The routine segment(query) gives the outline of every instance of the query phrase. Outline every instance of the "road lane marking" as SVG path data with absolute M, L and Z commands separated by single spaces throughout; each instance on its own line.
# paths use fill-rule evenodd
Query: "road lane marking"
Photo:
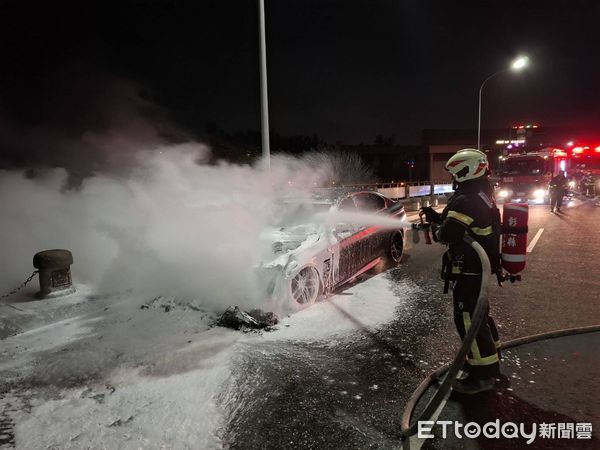
M 532 240 L 527 248 L 527 253 L 531 253 L 536 244 L 544 230 L 544 228 L 540 228 Z

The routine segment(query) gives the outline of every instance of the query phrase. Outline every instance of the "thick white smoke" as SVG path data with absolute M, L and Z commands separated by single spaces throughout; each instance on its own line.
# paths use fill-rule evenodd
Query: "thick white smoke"
M 31 258 L 37 251 L 55 248 L 70 249 L 74 256 L 73 275 L 76 282 L 92 284 L 98 292 L 121 292 L 130 288 L 137 293 L 152 295 L 171 295 L 182 298 L 199 300 L 208 307 L 217 310 L 233 304 L 249 307 L 260 306 L 262 299 L 257 294 L 253 268 L 259 261 L 261 253 L 259 233 L 268 222 L 275 198 L 292 187 L 304 194 L 314 185 L 330 178 L 330 165 L 317 166 L 291 157 L 274 157 L 270 173 L 257 167 L 222 164 L 216 166 L 198 163 L 206 158 L 209 150 L 201 144 L 184 144 L 139 153 L 136 167 L 128 177 L 100 175 L 84 179 L 79 189 L 64 190 L 68 174 L 64 169 L 49 170 L 34 178 L 27 178 L 22 172 L 0 171 L 0 222 L 3 269 L 0 273 L 0 289 L 6 291 L 19 283 L 32 271 Z

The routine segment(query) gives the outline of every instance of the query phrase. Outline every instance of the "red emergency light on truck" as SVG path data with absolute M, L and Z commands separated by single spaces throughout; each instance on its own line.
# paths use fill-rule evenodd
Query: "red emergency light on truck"
M 573 177 L 572 185 L 583 194 L 592 197 L 596 195 L 600 190 L 600 145 L 578 144 L 571 149 L 571 169 Z
M 582 170 L 595 175 L 600 175 L 600 145 L 595 146 L 589 145 L 579 145 L 572 148 L 571 152 L 572 156 L 571 158 L 573 171 Z
M 516 154 L 510 154 L 501 159 L 499 184 L 496 195 L 499 200 L 518 202 L 534 201 L 538 203 L 545 203 L 548 198 L 548 185 L 552 177 L 562 170 L 567 171 L 569 158 L 567 152 L 558 148 L 545 148 L 539 151 Z

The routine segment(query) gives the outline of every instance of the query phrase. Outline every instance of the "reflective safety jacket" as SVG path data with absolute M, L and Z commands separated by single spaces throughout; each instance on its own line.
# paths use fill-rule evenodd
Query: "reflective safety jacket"
M 441 216 L 442 222 L 437 234 L 437 238 L 440 242 L 448 244 L 449 248 L 444 257 L 444 265 L 442 276 L 446 279 L 454 279 L 463 275 L 477 275 L 482 273 L 481 264 L 475 251 L 462 240 L 466 232 L 477 241 L 484 249 L 488 255 L 493 273 L 499 271 L 501 266 L 500 255 L 500 242 L 501 226 L 500 213 L 493 199 L 484 192 L 492 192 L 481 181 L 477 182 L 469 182 L 461 183 L 449 201 Z M 487 185 L 487 180 L 483 180 Z
M 568 180 L 565 176 L 558 175 L 554 177 L 550 180 L 549 186 L 549 190 L 555 192 L 563 192 L 567 190 L 568 188 Z

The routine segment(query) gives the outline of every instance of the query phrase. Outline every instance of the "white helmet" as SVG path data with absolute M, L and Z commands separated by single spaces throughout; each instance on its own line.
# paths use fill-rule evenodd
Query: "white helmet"
M 451 173 L 456 182 L 462 182 L 481 177 L 487 173 L 488 165 L 487 156 L 481 151 L 474 149 L 462 149 L 450 158 L 446 164 L 445 169 Z

